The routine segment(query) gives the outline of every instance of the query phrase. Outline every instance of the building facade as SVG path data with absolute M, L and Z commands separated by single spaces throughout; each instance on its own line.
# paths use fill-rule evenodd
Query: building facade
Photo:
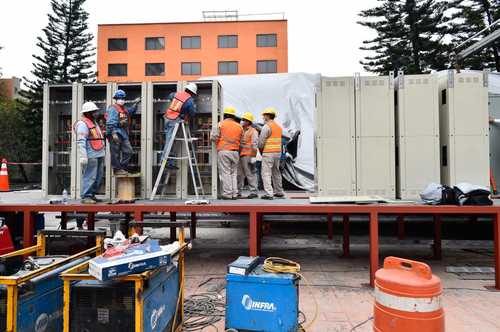
M 98 26 L 97 67 L 98 71 L 97 76 L 98 82 L 125 82 L 193 80 L 203 76 L 267 73 L 283 73 L 288 71 L 287 20 L 264 20 L 260 21 L 229 21 L 135 24 L 103 24 Z
M 21 79 L 16 77 L 11 77 L 13 78 L 1 78 L 0 81 L 0 96 L 1 96 L 9 100 L 20 99 L 22 98 L 20 94 L 21 90 Z

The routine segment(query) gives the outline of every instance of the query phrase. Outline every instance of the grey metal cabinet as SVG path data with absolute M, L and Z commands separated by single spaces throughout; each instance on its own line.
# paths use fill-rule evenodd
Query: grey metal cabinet
M 438 80 L 437 76 L 429 74 L 423 75 L 406 75 L 399 71 L 395 86 L 397 96 L 396 101 L 396 135 L 397 157 L 396 167 L 397 171 L 397 197 L 403 199 L 419 199 L 419 194 L 430 182 L 440 183 L 439 130 L 439 113 Z
M 323 195 L 356 195 L 355 114 L 354 77 L 321 77 L 321 89 L 317 96 L 316 135 L 316 164 L 317 174 L 316 179 L 318 194 Z
M 355 79 L 356 134 L 356 171 L 357 195 L 378 195 L 388 198 L 395 198 L 395 139 L 394 116 L 394 75 L 377 77 L 361 77 L 356 74 Z
M 73 101 L 77 100 L 78 90 L 77 84 L 55 85 L 44 85 L 43 107 L 43 126 L 42 149 L 42 197 L 60 196 L 65 188 L 71 197 L 75 197 L 77 188 L 76 183 L 76 175 L 75 136 L 73 132 L 73 125 L 77 118 L 77 104 Z
M 440 114 L 441 172 L 441 179 L 444 184 L 453 185 L 462 182 L 467 182 L 478 185 L 489 187 L 489 138 L 488 115 L 488 105 L 487 72 L 466 72 L 456 73 L 451 69 L 446 75 L 442 75 L 439 82 Z

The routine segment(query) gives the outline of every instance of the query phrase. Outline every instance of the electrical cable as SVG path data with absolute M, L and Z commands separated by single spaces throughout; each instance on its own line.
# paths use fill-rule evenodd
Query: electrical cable
M 293 274 L 304 280 L 314 301 L 315 305 L 315 312 L 312 320 L 308 322 L 305 326 L 299 325 L 299 331 L 305 331 L 311 327 L 315 322 L 317 318 L 319 309 L 318 303 L 316 298 L 308 281 L 300 272 L 301 268 L 299 263 L 286 259 L 278 257 L 270 257 L 266 258 L 263 264 L 263 270 L 270 273 L 288 273 Z M 304 323 L 306 320 L 305 315 L 302 311 L 304 318 Z
M 355 331 L 358 328 L 362 326 L 373 319 L 375 317 L 371 316 L 369 318 L 364 321 L 360 323 L 359 323 L 353 327 L 350 331 L 351 332 Z
M 210 326 L 214 327 L 218 332 L 218 330 L 215 324 L 225 317 L 225 298 L 218 293 L 212 292 L 207 292 L 205 293 L 195 294 L 186 299 L 184 305 L 184 314 L 183 331 L 198 331 Z

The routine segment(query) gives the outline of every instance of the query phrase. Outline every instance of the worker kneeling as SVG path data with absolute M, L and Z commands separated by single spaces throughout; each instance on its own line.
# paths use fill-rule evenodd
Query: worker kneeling
M 246 111 L 242 117 L 241 124 L 243 128 L 243 135 L 240 152 L 240 165 L 238 177 L 238 197 L 242 197 L 242 191 L 245 179 L 247 180 L 250 192 L 250 193 L 246 198 L 250 199 L 258 197 L 256 166 L 255 165 L 256 161 L 258 138 L 258 133 L 256 129 L 252 127 L 254 120 L 252 113 Z
M 274 108 L 266 108 L 262 113 L 265 124 L 262 129 L 259 136 L 258 146 L 262 156 L 262 166 L 261 175 L 264 188 L 266 194 L 260 197 L 263 199 L 268 199 L 272 201 L 273 197 L 281 198 L 285 197 L 282 184 L 282 177 L 280 169 L 280 165 L 282 142 L 282 128 L 274 120 L 277 114 Z
M 100 186 L 103 176 L 105 153 L 105 139 L 96 120 L 99 109 L 93 102 L 87 102 L 82 105 L 81 119 L 74 124 L 74 129 L 76 136 L 79 156 L 79 160 L 83 173 L 83 178 L 80 195 L 84 204 L 91 204 L 101 201 L 95 197 Z
M 223 190 L 222 199 L 237 199 L 238 191 L 238 179 L 239 153 L 243 132 L 242 126 L 237 122 L 236 115 L 236 109 L 229 107 L 224 110 L 224 120 L 218 124 L 216 131 L 212 135 L 212 141 L 216 142 L 216 145 L 218 153 L 218 168 Z

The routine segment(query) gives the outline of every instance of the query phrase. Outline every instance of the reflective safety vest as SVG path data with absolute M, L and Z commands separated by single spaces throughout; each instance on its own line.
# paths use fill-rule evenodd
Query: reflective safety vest
M 244 131 L 242 144 L 241 145 L 240 156 L 246 156 L 255 157 L 257 154 L 257 150 L 256 146 L 253 145 L 252 138 L 253 138 L 255 133 L 257 132 L 255 128 L 251 127 L 248 128 L 248 129 Z
M 243 134 L 243 129 L 241 125 L 235 121 L 231 119 L 226 119 L 219 123 L 220 136 L 217 142 L 217 150 L 220 151 L 224 150 L 225 151 L 238 151 L 240 147 L 242 132 Z
M 271 135 L 268 137 L 266 141 L 263 149 L 263 153 L 281 153 L 282 141 L 282 128 L 276 122 L 271 120 L 266 124 L 270 127 L 271 131 Z
M 120 127 L 124 128 L 128 128 L 129 114 L 127 110 L 124 106 L 116 104 L 113 105 L 117 111 L 119 115 L 119 123 Z
M 94 121 L 84 116 L 80 121 L 84 122 L 88 128 L 89 132 L 89 137 L 88 135 L 87 140 L 93 150 L 98 151 L 102 150 L 105 146 L 105 139 L 103 135 L 101 130 L 100 130 Z M 75 122 L 74 128 L 75 134 L 76 132 L 76 124 L 79 122 Z
M 177 119 L 180 116 L 182 108 L 185 103 L 191 96 L 188 92 L 184 91 L 180 92 L 176 92 L 172 101 L 171 102 L 169 107 L 165 113 L 165 117 L 168 119 L 173 120 Z

